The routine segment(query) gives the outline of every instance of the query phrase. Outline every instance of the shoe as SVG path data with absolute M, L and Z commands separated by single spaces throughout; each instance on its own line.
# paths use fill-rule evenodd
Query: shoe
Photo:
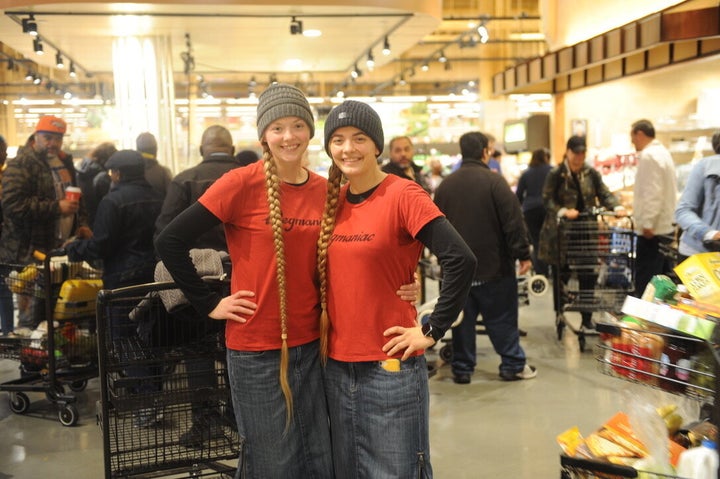
M 457 384 L 469 384 L 471 381 L 471 374 L 467 373 L 454 373 L 453 376 L 453 381 Z
M 203 418 L 193 423 L 190 429 L 184 433 L 179 438 L 179 444 L 187 448 L 204 448 L 212 439 L 226 438 L 222 424 L 217 420 L 220 418 L 211 418 L 207 419 Z
M 513 373 L 501 372 L 499 375 L 502 380 L 507 381 L 512 381 L 535 378 L 537 375 L 537 371 L 534 366 L 530 366 L 526 364 L 521 372 Z
M 163 419 L 163 415 L 162 411 L 158 411 L 152 408 L 147 408 L 145 409 L 140 409 L 134 416 L 134 427 L 139 428 L 149 428 L 154 427 L 160 424 Z
M 596 329 L 595 323 L 590 319 L 583 319 L 582 322 L 581 326 L 581 330 L 586 332 L 595 331 Z

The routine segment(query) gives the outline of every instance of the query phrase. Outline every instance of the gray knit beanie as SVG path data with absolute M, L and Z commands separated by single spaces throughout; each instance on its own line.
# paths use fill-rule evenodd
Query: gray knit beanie
M 378 156 L 381 154 L 384 148 L 384 136 L 383 129 L 380 117 L 374 109 L 365 103 L 351 100 L 346 100 L 331 111 L 326 120 L 324 129 L 325 149 L 330 157 L 329 142 L 332 135 L 337 129 L 347 126 L 352 126 L 358 128 L 370 137 L 379 151 Z
M 305 121 L 309 126 L 312 139 L 315 131 L 313 114 L 308 101 L 302 91 L 292 85 L 279 83 L 272 84 L 259 96 L 257 108 L 257 120 L 258 138 L 261 139 L 265 130 L 272 122 L 285 117 L 298 117 Z

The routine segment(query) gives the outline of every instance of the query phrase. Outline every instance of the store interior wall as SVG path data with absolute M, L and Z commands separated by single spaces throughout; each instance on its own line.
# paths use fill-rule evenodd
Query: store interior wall
M 540 9 L 543 19 L 546 38 L 550 52 L 591 38 L 632 21 L 660 11 L 672 6 L 684 3 L 685 0 L 658 0 L 629 2 L 625 0 L 541 0 Z
M 564 94 L 564 122 L 554 127 L 562 131 L 566 139 L 570 132 L 570 122 L 574 119 L 587 119 L 588 146 L 599 148 L 607 148 L 614 144 L 621 145 L 624 138 L 626 147 L 631 148 L 629 135 L 631 123 L 643 117 L 653 122 L 660 133 L 669 129 L 693 129 L 693 126 L 714 127 L 720 128 L 720 124 L 717 120 L 697 118 L 698 98 L 704 90 L 716 90 L 720 87 L 717 80 L 720 76 L 720 61 L 715 57 L 676 65 L 659 70 L 592 87 L 582 89 Z

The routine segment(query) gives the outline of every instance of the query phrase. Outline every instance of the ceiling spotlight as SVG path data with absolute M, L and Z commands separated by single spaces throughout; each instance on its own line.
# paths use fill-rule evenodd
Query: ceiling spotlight
M 71 61 L 70 63 L 69 72 L 69 76 L 73 78 L 77 77 L 76 76 L 76 71 L 75 69 L 74 62 Z
M 477 31 L 480 37 L 480 42 L 484 44 L 488 42 L 489 38 L 489 32 L 485 24 L 485 21 L 481 21 L 483 22 L 477 27 Z
M 45 52 L 44 51 L 43 45 L 39 37 L 36 37 L 33 41 L 33 49 L 37 55 L 41 55 Z
M 444 53 L 444 51 L 441 51 L 438 60 L 440 63 L 444 63 L 447 62 L 447 58 Z
M 10 71 L 12 71 L 15 67 L 15 63 L 13 58 L 9 56 L 8 61 L 7 70 Z
M 60 52 L 58 51 L 56 54 L 56 64 L 57 68 L 64 68 L 64 63 L 63 58 Z
M 302 21 L 298 20 L 293 16 L 290 23 L 290 31 L 291 35 L 302 35 L 303 33 L 303 25 Z
M 42 82 L 42 78 L 38 75 L 33 75 L 33 79 L 32 83 L 36 85 L 38 85 Z
M 357 66 L 357 64 L 355 64 L 353 70 L 351 71 L 351 75 L 353 79 L 356 79 L 362 76 L 362 72 Z
M 269 84 L 273 84 L 278 82 L 277 76 L 275 73 L 271 73 L 269 77 Z
M 422 64 L 421 69 L 423 72 L 427 72 L 429 69 L 429 65 L 427 61 Z
M 369 71 L 372 71 L 375 65 L 374 57 L 371 49 L 368 52 L 366 63 L 367 66 Z
M 25 78 L 26 81 L 30 81 L 33 80 L 33 73 L 29 70 L 28 69 Z
M 399 79 L 398 85 L 399 84 L 401 86 L 405 86 L 407 83 L 404 77 L 404 75 L 401 75 Z
M 391 52 L 389 41 L 388 37 L 386 36 L 384 40 L 383 48 L 382 53 L 386 56 L 390 54 Z
M 38 34 L 37 27 L 37 23 L 36 23 L 33 15 L 31 14 L 28 18 L 21 21 L 22 25 L 23 33 L 26 33 L 32 36 L 37 36 Z
M 448 61 L 444 63 L 444 70 L 446 71 L 450 71 L 451 69 L 451 65 L 449 61 Z

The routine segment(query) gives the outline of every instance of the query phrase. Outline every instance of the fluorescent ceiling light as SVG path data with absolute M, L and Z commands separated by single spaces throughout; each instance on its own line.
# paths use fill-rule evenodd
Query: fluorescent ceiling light
M 512 40 L 530 41 L 537 40 L 541 41 L 545 39 L 545 35 L 540 32 L 515 32 L 509 34 L 509 39 Z

